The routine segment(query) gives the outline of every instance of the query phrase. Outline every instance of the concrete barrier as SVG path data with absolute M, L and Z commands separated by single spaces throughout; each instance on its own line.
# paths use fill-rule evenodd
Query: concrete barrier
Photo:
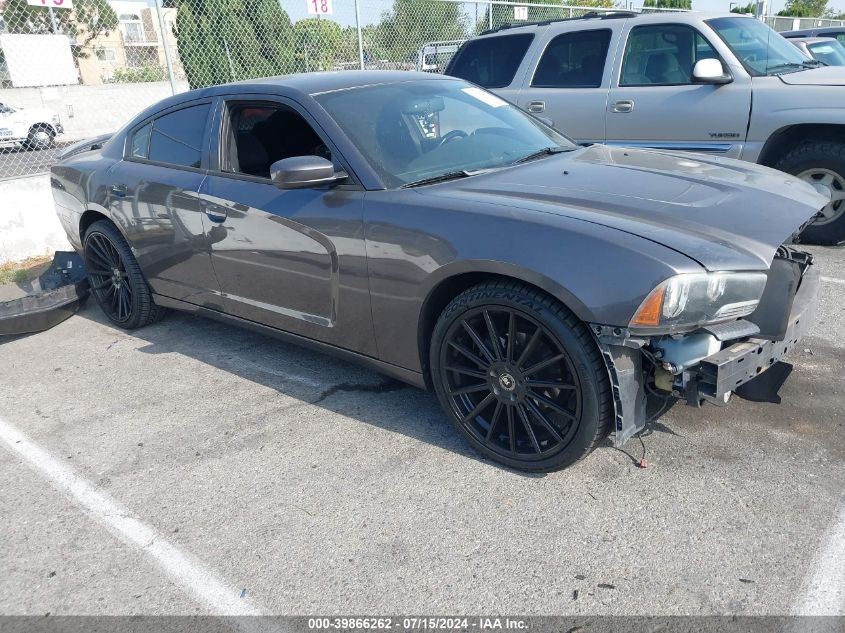
M 55 213 L 48 174 L 0 181 L 0 264 L 12 261 L 19 261 L 30 257 L 49 254 L 56 250 L 70 250 L 64 231 Z

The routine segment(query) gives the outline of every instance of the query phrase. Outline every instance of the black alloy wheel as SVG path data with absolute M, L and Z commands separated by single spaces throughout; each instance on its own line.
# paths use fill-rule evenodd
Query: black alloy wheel
M 482 452 L 508 465 L 528 470 L 552 470 L 566 466 L 587 454 L 608 430 L 607 405 L 596 407 L 596 403 L 609 397 L 606 370 L 587 329 L 559 304 L 531 290 L 518 287 L 517 292 L 503 293 L 505 300 L 492 302 L 483 298 L 487 293 L 472 288 L 455 300 L 467 309 L 447 309 L 435 330 L 436 356 L 432 354 L 435 384 L 441 402 L 461 432 Z M 526 310 L 522 294 L 529 294 L 534 303 Z M 464 300 L 466 294 L 477 297 L 478 306 Z
M 123 236 L 112 223 L 106 220 L 99 220 L 91 225 L 85 234 L 84 245 L 84 258 L 90 286 L 97 302 L 108 318 L 117 325 L 126 329 L 136 329 L 160 319 L 166 311 L 162 308 L 155 305 L 148 285 L 128 244 Z

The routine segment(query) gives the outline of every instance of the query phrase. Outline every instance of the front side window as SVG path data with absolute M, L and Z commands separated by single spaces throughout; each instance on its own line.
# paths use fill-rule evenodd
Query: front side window
M 162 116 L 154 120 L 149 142 L 148 160 L 179 166 L 200 168 L 201 164 L 202 146 L 211 104 L 202 104 L 181 109 Z
M 331 152 L 321 138 L 301 115 L 291 108 L 281 105 L 230 102 L 227 106 L 230 120 L 227 143 L 228 151 L 224 164 L 224 171 L 266 178 L 270 178 L 270 167 L 275 161 L 298 156 L 319 156 L 332 161 Z
M 463 79 L 487 88 L 502 88 L 510 85 L 514 79 L 515 74 L 534 36 L 527 33 L 483 38 L 467 42 L 461 49 L 447 70 L 446 74 Z
M 718 55 L 706 39 L 696 30 L 690 26 L 677 24 L 663 24 L 657 25 L 640 26 L 631 30 L 625 50 L 620 81 L 620 86 L 671 85 L 683 85 L 692 83 L 692 72 L 696 63 L 702 59 L 719 59 Z
M 801 51 L 761 21 L 751 18 L 727 17 L 708 20 L 707 24 L 713 29 L 743 64 L 751 75 L 758 76 L 805 70 L 810 62 Z
M 600 29 L 563 34 L 554 38 L 547 47 L 542 56 L 532 81 L 532 87 L 569 88 L 593 88 L 601 86 L 604 69 L 612 32 L 608 29 Z
M 315 97 L 390 188 L 450 173 L 504 167 L 548 149 L 563 151 L 577 148 L 572 142 L 518 108 L 491 93 L 462 81 L 438 79 L 356 88 L 326 93 Z

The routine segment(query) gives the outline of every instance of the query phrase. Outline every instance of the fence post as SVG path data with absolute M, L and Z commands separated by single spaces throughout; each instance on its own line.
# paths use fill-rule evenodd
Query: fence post
M 492 31 L 493 25 L 493 4 L 491 0 L 488 5 L 488 29 Z
M 359 0 L 355 0 L 354 2 L 356 26 L 358 46 L 359 60 L 360 70 L 364 70 L 364 57 L 362 33 L 360 22 Z
M 174 96 L 177 92 L 175 78 L 169 45 L 166 30 L 166 26 L 161 9 L 162 0 L 155 0 L 155 5 L 160 29 L 162 36 L 162 42 L 171 90 L 171 91 Z

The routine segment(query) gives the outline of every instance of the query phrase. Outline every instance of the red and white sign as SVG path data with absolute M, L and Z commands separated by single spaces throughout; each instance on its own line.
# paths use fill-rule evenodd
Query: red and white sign
M 73 9 L 72 0 L 27 0 L 27 4 L 31 6 L 42 7 L 48 7 L 56 9 Z
M 306 0 L 307 6 L 307 13 L 310 15 L 330 15 L 333 13 L 332 4 L 332 0 Z

